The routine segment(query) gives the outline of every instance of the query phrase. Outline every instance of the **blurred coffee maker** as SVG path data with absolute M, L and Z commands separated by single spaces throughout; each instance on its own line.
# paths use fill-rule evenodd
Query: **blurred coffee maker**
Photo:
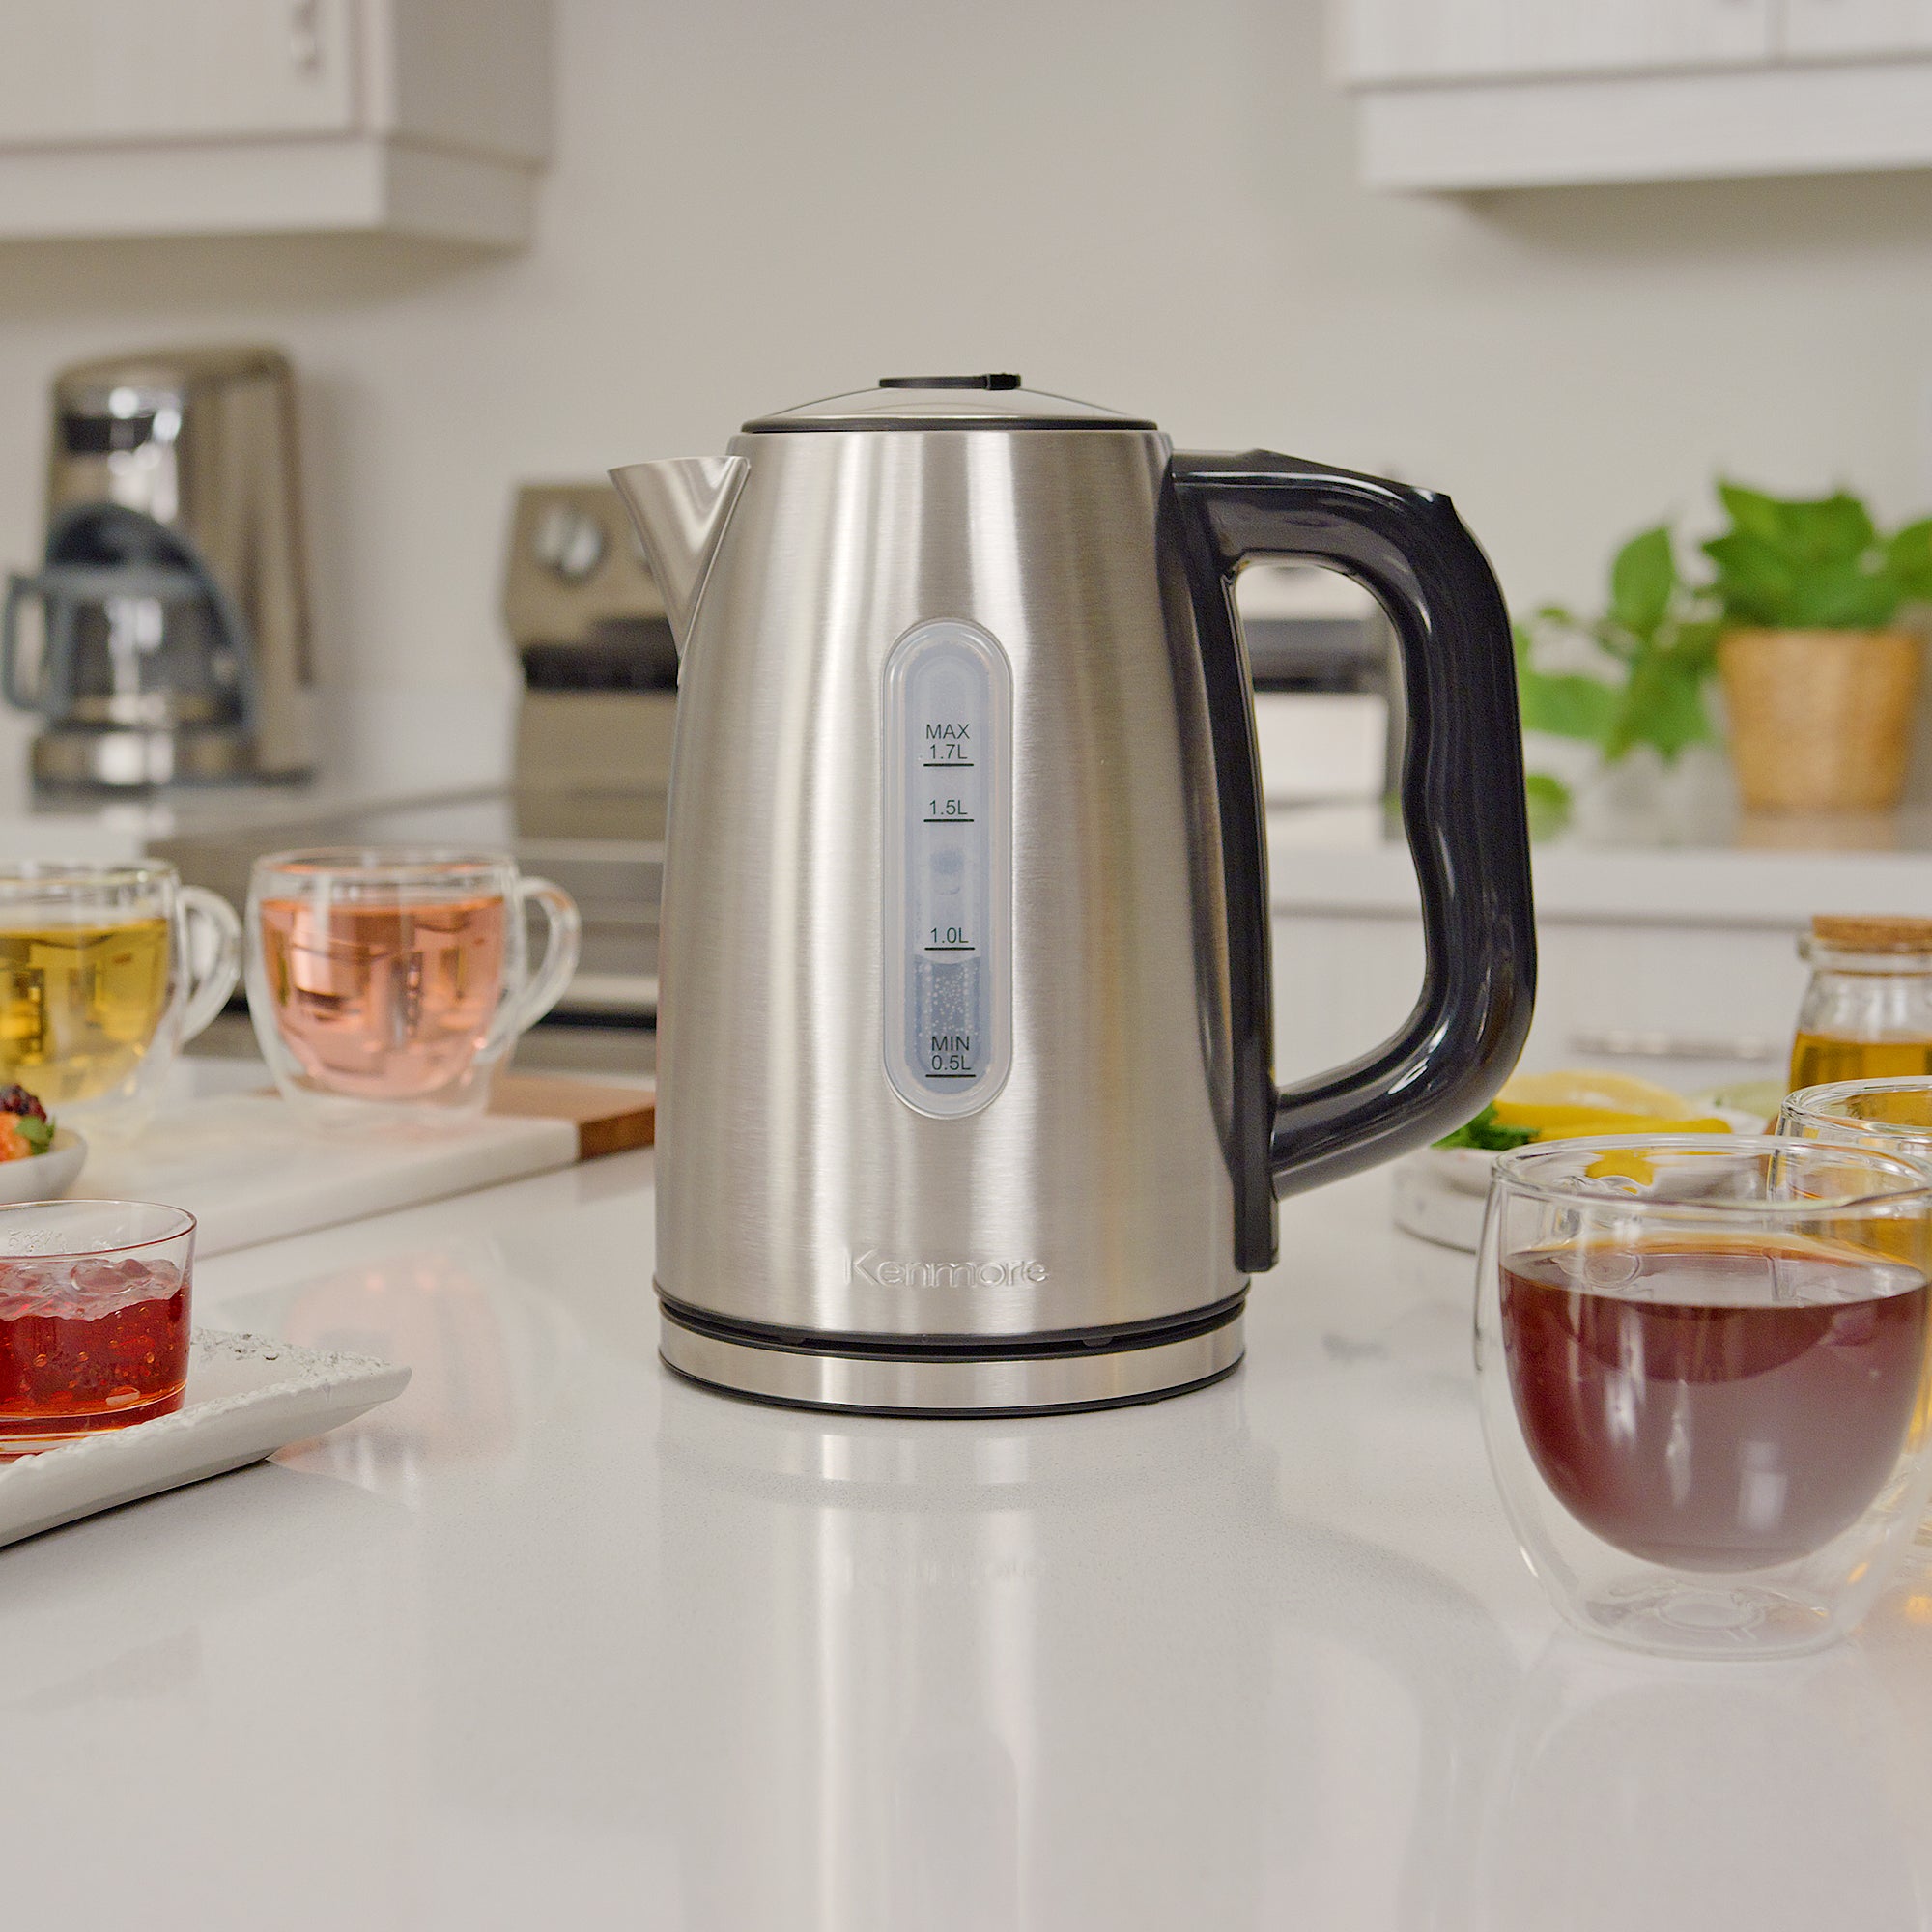
M 10 575 L 0 625 L 0 689 L 11 703 L 43 718 L 31 757 L 39 786 L 123 790 L 165 785 L 300 779 L 312 768 L 314 697 L 298 490 L 293 373 L 287 356 L 271 347 L 211 347 L 132 355 L 72 366 L 55 377 L 44 563 L 34 575 Z M 42 609 L 38 652 L 29 649 L 21 617 L 30 602 Z

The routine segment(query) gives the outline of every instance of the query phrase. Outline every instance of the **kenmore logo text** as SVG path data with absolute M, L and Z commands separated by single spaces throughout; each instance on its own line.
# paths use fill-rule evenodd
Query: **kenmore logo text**
M 1041 1283 L 1048 1277 L 1047 1265 L 1037 1261 L 933 1262 L 881 1260 L 873 1250 L 849 1257 L 848 1279 L 878 1287 L 946 1287 L 962 1289 Z

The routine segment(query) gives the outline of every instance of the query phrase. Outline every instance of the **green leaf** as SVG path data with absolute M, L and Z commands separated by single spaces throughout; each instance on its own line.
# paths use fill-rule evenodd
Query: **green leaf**
M 1558 736 L 1601 743 L 1614 722 L 1622 696 L 1617 687 L 1582 674 L 1547 675 L 1532 668 L 1519 673 L 1519 689 L 1522 729 L 1547 732 Z
M 1662 526 L 1641 532 L 1623 546 L 1611 564 L 1608 618 L 1640 639 L 1652 637 L 1667 616 L 1678 582 L 1669 526 Z
M 1693 667 L 1700 677 L 1709 675 L 1716 666 L 1718 650 L 1725 628 L 1720 621 L 1700 619 L 1680 623 L 1676 630 L 1673 648 L 1688 667 Z
M 1525 776 L 1525 790 L 1528 821 L 1532 839 L 1538 839 L 1557 834 L 1569 823 L 1573 809 L 1573 796 L 1569 786 L 1549 773 L 1529 772 Z
M 32 1116 L 15 1116 L 15 1123 L 19 1134 L 36 1154 L 44 1153 L 49 1148 L 55 1129 L 52 1122 Z
M 1727 622 L 1770 628 L 1877 628 L 1891 622 L 1901 602 L 1920 591 L 1932 598 L 1932 524 L 1917 526 L 1882 545 L 1866 505 L 1847 491 L 1815 499 L 1780 499 L 1723 481 L 1718 491 L 1732 519 L 1732 529 L 1702 546 L 1718 569 L 1712 589 Z
M 1738 533 L 1754 536 L 1773 545 L 1780 541 L 1782 526 L 1778 503 L 1767 495 L 1719 479 L 1717 492 Z
M 1587 675 L 1549 675 L 1537 670 L 1532 660 L 1535 632 L 1520 622 L 1513 629 L 1521 728 L 1598 743 L 1613 713 L 1617 688 Z
M 1719 567 L 1714 588 L 1730 621 L 1777 629 L 1790 621 L 1787 614 L 1797 594 L 1801 574 L 1794 560 L 1774 543 L 1741 529 L 1706 542 L 1701 549 Z
M 1868 629 L 1886 626 L 1895 613 L 1902 596 L 1899 586 L 1888 576 L 1876 575 L 1850 564 L 1819 565 L 1800 579 L 1784 621 L 1794 628 Z
M 1932 519 L 1925 519 L 1907 526 L 1895 533 L 1885 547 L 1889 575 L 1898 585 L 1904 598 L 1917 602 L 1932 601 Z
M 1817 562 L 1850 562 L 1862 556 L 1875 543 L 1878 535 L 1869 513 L 1859 498 L 1842 492 L 1821 500 L 1786 504 L 1784 510 L 1791 541 L 1803 555 Z
M 1700 690 L 1705 672 L 1693 655 L 1658 648 L 1633 668 L 1616 720 L 1605 742 L 1605 758 L 1613 763 L 1639 743 L 1652 745 L 1667 762 L 1673 762 L 1688 745 L 1716 739 Z

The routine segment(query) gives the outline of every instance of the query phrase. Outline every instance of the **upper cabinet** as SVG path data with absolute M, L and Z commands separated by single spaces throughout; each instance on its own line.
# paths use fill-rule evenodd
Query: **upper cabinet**
M 1828 56 L 1932 52 L 1932 0 L 1784 0 L 1785 47 L 1796 56 Z
M 1340 79 L 1357 94 L 1362 172 L 1373 187 L 1439 190 L 1932 166 L 1932 0 L 1331 0 L 1331 50 Z
M 1577 6 L 1543 0 L 1360 0 L 1342 9 L 1343 54 L 1350 78 L 1359 83 L 1398 83 L 1612 71 L 1646 67 L 1763 60 L 1772 48 L 1771 0 L 1592 0 Z
M 0 237 L 385 231 L 506 246 L 528 239 L 535 185 L 550 148 L 550 25 L 547 0 L 0 0 Z

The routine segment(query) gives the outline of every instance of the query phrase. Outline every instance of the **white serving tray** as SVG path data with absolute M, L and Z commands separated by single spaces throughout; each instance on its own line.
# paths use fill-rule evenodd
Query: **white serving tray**
M 279 1448 L 320 1435 L 398 1395 L 410 1379 L 409 1368 L 228 1331 L 194 1329 L 185 1403 L 178 1412 L 0 1464 L 0 1546 L 91 1514 L 260 1462 Z

